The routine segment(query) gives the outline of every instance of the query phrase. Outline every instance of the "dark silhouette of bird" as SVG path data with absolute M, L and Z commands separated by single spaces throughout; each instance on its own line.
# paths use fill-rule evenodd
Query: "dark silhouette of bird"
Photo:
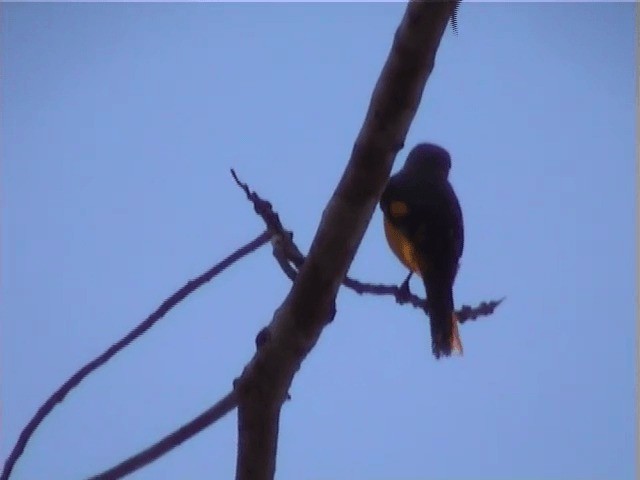
M 453 287 L 464 245 L 464 230 L 462 212 L 458 199 L 448 179 L 451 162 L 450 154 L 443 148 L 435 144 L 420 143 L 411 150 L 402 169 L 390 178 L 381 197 L 380 206 L 384 216 L 384 226 L 386 238 L 391 249 L 400 260 L 410 271 L 402 287 L 408 292 L 408 282 L 413 272 L 422 278 L 427 296 L 425 311 L 429 315 L 433 355 L 437 358 L 450 355 L 454 352 L 462 354 L 462 347 L 454 308 Z

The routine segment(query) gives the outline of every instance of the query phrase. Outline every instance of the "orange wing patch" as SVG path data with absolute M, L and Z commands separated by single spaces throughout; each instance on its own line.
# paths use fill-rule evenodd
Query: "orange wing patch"
M 403 217 L 407 215 L 409 211 L 409 209 L 406 203 L 399 201 L 392 201 L 389 206 L 389 212 L 392 217 L 397 218 Z

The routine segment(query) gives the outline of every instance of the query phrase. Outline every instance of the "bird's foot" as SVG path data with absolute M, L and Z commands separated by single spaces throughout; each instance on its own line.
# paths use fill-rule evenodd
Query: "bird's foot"
M 410 300 L 411 294 L 409 283 L 410 279 L 412 275 L 412 272 L 410 272 L 406 278 L 399 287 L 396 296 L 396 301 L 400 304 L 406 303 Z

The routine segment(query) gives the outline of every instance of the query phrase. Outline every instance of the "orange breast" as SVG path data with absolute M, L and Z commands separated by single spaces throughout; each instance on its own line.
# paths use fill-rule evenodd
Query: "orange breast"
M 421 277 L 421 266 L 423 263 L 413 246 L 406 236 L 395 227 L 385 216 L 384 223 L 385 236 L 390 247 L 393 252 L 406 267 Z

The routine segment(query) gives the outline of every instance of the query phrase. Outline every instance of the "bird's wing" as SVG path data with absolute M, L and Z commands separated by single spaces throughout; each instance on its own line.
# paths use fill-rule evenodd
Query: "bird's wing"
M 413 206 L 412 211 L 415 217 L 414 223 L 425 225 L 416 231 L 416 241 L 422 243 L 425 250 L 438 257 L 443 256 L 449 261 L 457 263 L 462 254 L 464 246 L 464 229 L 462 212 L 459 201 L 450 183 L 446 181 L 428 182 L 420 190 L 410 189 L 416 197 L 406 200 Z

